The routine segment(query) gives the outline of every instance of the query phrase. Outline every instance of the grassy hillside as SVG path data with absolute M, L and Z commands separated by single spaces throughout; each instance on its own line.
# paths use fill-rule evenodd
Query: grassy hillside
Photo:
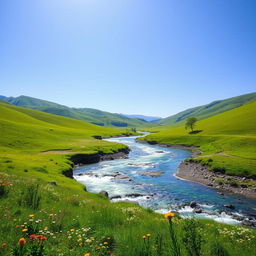
M 0 100 L 2 100 L 14 105 L 27 108 L 38 110 L 48 113 L 72 118 L 81 120 L 101 126 L 125 128 L 126 127 L 149 127 L 153 125 L 144 120 L 136 118 L 129 118 L 123 115 L 119 114 L 111 113 L 95 109 L 87 108 L 70 108 L 66 106 L 47 101 L 26 96 L 10 97 L 0 96 Z
M 47 180 L 60 178 L 62 183 L 62 175 L 59 177 L 62 171 L 70 168 L 70 163 L 64 153 L 69 154 L 73 152 L 80 152 L 86 154 L 90 154 L 99 152 L 110 153 L 116 152 L 126 146 L 95 139 L 94 136 L 98 136 L 105 137 L 122 135 L 127 134 L 125 131 L 101 127 L 78 120 L 58 116 L 24 108 L 14 106 L 0 101 L 0 129 L 2 136 L 0 136 L 0 148 L 1 152 L 0 161 L 0 165 L 1 169 L 12 170 L 14 173 L 31 176 L 32 175 Z M 55 149 L 56 154 L 51 154 L 50 159 L 47 153 L 42 154 L 42 152 L 54 152 Z
M 255 101 L 234 109 L 211 117 L 197 122 L 195 129 L 200 132 L 193 134 L 189 134 L 187 130 L 182 126 L 174 128 L 167 128 L 157 133 L 147 136 L 145 140 L 166 144 L 178 144 L 201 147 L 200 148 L 203 154 L 195 159 L 197 160 L 210 165 L 213 170 L 224 172 L 228 174 L 245 176 L 250 177 L 256 177 L 256 114 L 256 101 Z
M 169 125 L 172 127 L 176 127 L 182 125 L 188 117 L 192 117 L 193 116 L 200 120 L 221 113 L 225 112 L 232 109 L 236 108 L 256 99 L 256 93 L 249 93 L 251 94 L 247 94 L 222 100 L 215 101 L 210 103 L 206 105 L 200 106 L 194 108 L 188 109 L 172 116 L 162 119 L 156 122 L 159 125 Z
M 81 184 L 72 179 L 65 177 L 62 172 L 71 168 L 72 164 L 69 159 L 69 155 L 78 153 L 91 154 L 99 151 L 107 153 L 116 152 L 126 146 L 119 144 L 96 140 L 91 136 L 112 136 L 121 135 L 122 131 L 100 127 L 77 120 L 57 116 L 14 106 L 0 101 L 0 151 L 0 212 L 2 217 L 0 224 L 0 255 L 28 256 L 34 255 L 41 256 L 45 255 L 70 256 L 86 255 L 95 256 L 120 256 L 157 255 L 168 256 L 172 249 L 173 237 L 170 237 L 169 222 L 160 215 L 148 209 L 143 209 L 137 205 L 126 203 L 110 203 L 108 199 L 103 196 L 86 192 Z M 182 255 L 187 255 L 187 246 L 194 246 L 193 241 L 186 240 L 187 237 L 203 240 L 201 247 L 201 255 L 215 256 L 217 251 L 233 256 L 240 255 L 248 256 L 256 254 L 256 246 L 254 242 L 256 238 L 256 232 L 250 228 L 228 226 L 205 220 L 197 221 L 187 221 L 175 216 L 172 220 L 172 227 L 171 232 L 176 235 L 178 246 Z

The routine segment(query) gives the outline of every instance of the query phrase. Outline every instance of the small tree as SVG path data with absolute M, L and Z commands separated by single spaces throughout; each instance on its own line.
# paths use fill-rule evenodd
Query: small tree
M 196 122 L 197 122 L 197 118 L 195 117 L 190 117 L 186 119 L 185 128 L 186 129 L 190 128 L 193 133 L 193 131 L 194 127 Z

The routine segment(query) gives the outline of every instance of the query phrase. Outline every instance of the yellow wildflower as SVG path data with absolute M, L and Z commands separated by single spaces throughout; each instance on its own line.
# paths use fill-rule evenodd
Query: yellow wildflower
M 90 253 L 87 253 L 83 256 L 90 256 Z
M 152 235 L 149 233 L 148 232 L 147 237 L 150 237 Z
M 29 230 L 26 228 L 21 230 L 23 231 L 21 232 L 27 232 Z
M 70 232 L 74 232 L 74 229 L 70 229 Z
M 29 218 L 32 218 L 36 215 L 33 214 L 28 215 Z
M 175 216 L 175 214 L 171 212 L 167 213 L 164 215 L 165 218 L 170 219 Z
M 107 242 L 102 243 L 105 245 L 106 245 L 109 243 Z
M 146 236 L 145 235 L 141 238 L 146 239 Z

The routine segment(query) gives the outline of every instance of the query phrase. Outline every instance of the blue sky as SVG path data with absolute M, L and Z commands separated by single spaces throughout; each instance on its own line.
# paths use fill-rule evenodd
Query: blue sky
M 90 107 L 118 113 L 156 115 L 165 117 L 188 108 L 208 103 L 217 99 L 221 99 L 256 91 L 256 1 L 251 0 L 83 0 L 3 0 L 0 3 L 0 94 L 7 96 L 27 95 L 75 107 Z

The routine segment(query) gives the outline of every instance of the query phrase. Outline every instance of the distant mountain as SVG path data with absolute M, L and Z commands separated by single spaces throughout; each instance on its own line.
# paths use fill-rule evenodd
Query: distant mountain
M 210 103 L 206 105 L 204 105 L 193 108 L 188 109 L 179 113 L 166 118 L 164 118 L 156 122 L 156 124 L 161 125 L 165 125 L 178 126 L 182 124 L 188 117 L 192 117 L 193 116 L 199 119 L 199 120 L 207 118 L 217 114 L 225 112 L 232 109 L 236 108 L 256 99 L 256 93 L 249 93 L 251 94 L 247 94 L 222 100 L 218 100 Z
M 148 116 L 143 115 L 139 115 L 133 114 L 135 115 L 121 114 L 124 116 L 130 118 L 135 118 L 143 120 L 149 122 L 153 123 L 154 122 L 158 121 L 162 119 L 162 117 Z
M 129 118 L 121 114 L 111 113 L 95 109 L 89 108 L 72 108 L 52 102 L 31 97 L 25 96 L 14 97 L 10 97 L 0 96 L 0 100 L 7 102 L 14 105 L 31 109 L 38 110 L 48 113 L 54 114 L 56 115 L 68 117 L 85 121 L 94 124 L 101 126 L 112 127 L 119 127 L 123 128 L 128 127 L 148 127 L 153 125 L 144 120 L 136 118 Z

